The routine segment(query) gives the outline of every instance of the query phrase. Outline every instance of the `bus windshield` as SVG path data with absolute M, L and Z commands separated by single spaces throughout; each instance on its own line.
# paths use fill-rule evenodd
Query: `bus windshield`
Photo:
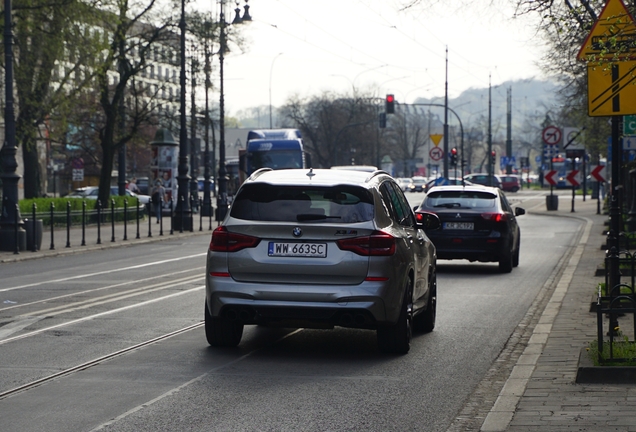
M 249 172 L 253 172 L 258 169 L 266 167 L 274 169 L 286 169 L 301 168 L 303 167 L 302 152 L 297 149 L 287 149 L 285 150 L 258 151 L 251 152 L 248 156 L 248 165 Z

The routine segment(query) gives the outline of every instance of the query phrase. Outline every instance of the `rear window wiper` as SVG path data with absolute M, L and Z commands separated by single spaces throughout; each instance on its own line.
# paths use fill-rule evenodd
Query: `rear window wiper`
M 322 214 L 298 214 L 296 217 L 297 221 L 306 221 L 317 220 L 336 219 L 341 219 L 341 216 L 329 216 Z
M 448 203 L 440 204 L 433 206 L 436 208 L 444 207 L 445 208 L 451 208 L 462 207 L 461 203 L 453 202 L 455 203 Z

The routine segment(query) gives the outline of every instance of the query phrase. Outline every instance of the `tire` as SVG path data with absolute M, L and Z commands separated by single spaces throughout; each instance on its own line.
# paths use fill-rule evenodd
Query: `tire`
M 224 318 L 220 317 L 216 318 L 211 316 L 206 302 L 205 307 L 205 328 L 206 338 L 209 344 L 210 345 L 216 347 L 235 347 L 240 343 L 244 327 L 243 324 L 238 323 L 234 323 Z
M 518 241 L 516 248 L 513 253 L 513 257 L 512 261 L 513 267 L 518 267 L 519 265 L 520 245 L 520 241 Z
M 395 354 L 407 354 L 410 349 L 410 343 L 412 335 L 412 299 L 411 288 L 409 284 L 406 290 L 404 300 L 403 298 L 400 314 L 397 323 L 393 325 L 383 326 L 377 329 L 377 338 L 380 351 L 384 353 Z
M 513 252 L 511 251 L 507 251 L 500 257 L 499 262 L 499 272 L 502 273 L 509 273 L 512 271 L 513 267 Z
M 434 330 L 436 319 L 437 292 L 436 275 L 434 272 L 429 281 L 429 297 L 427 303 L 427 307 L 425 311 L 413 317 L 413 326 L 415 331 L 428 333 Z

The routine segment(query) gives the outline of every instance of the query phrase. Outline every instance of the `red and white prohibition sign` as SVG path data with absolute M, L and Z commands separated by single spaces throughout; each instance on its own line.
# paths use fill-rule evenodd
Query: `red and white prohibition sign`
M 437 161 L 441 160 L 444 154 L 443 150 L 438 147 L 434 147 L 429 151 L 429 155 L 431 159 Z

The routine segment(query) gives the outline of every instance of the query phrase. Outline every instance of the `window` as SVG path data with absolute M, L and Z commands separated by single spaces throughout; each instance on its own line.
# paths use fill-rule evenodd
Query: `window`
M 371 220 L 373 216 L 373 198 L 370 192 L 363 188 L 352 186 L 319 187 L 315 186 L 275 186 L 267 184 L 247 184 L 235 198 L 231 212 L 231 216 L 239 219 L 261 221 L 330 223 L 328 222 L 345 223 L 353 223 Z

